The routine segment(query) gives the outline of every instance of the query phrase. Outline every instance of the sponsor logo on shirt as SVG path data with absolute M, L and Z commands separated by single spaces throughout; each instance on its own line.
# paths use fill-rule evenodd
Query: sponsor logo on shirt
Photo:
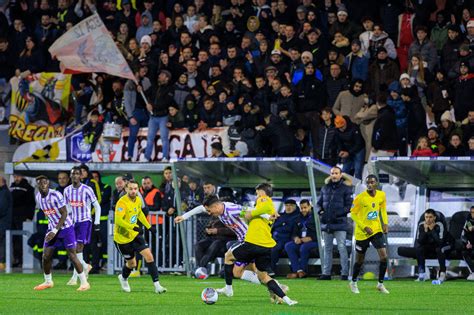
M 56 210 L 54 209 L 47 209 L 43 210 L 43 211 L 46 216 L 50 216 L 55 214 L 56 212 Z
M 81 201 L 71 201 L 70 204 L 71 206 L 76 207 L 83 207 L 84 205 L 85 204 Z
M 368 211 L 367 218 L 369 220 L 376 220 L 378 216 L 378 212 L 376 211 L 370 211 L 369 213 Z

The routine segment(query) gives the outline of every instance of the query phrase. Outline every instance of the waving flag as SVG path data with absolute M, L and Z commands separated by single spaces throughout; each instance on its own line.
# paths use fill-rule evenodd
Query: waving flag
M 92 15 L 74 26 L 67 32 L 55 41 L 53 45 L 49 48 L 49 52 L 58 59 L 61 63 L 62 70 L 67 73 L 76 72 L 84 73 L 101 72 L 120 77 L 129 79 L 136 81 L 135 77 L 124 57 L 120 52 L 105 26 L 97 13 Z

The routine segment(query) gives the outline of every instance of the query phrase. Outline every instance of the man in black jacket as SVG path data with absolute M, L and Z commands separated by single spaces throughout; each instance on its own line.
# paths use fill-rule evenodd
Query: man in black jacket
M 363 170 L 365 155 L 365 143 L 360 132 L 359 126 L 351 122 L 349 116 L 336 116 L 334 123 L 337 129 L 336 136 L 337 154 L 343 164 L 342 171 L 347 174 L 353 175 L 357 178 L 361 179 Z
M 202 268 L 206 268 L 209 263 L 215 260 L 216 257 L 223 257 L 227 249 L 225 244 L 230 241 L 235 240 L 236 236 L 234 232 L 223 224 L 218 218 L 211 218 L 205 229 L 206 237 L 195 244 L 196 254 L 196 259 L 197 267 Z M 208 278 L 207 272 L 203 274 L 202 279 Z
M 14 182 L 10 185 L 10 189 L 13 201 L 12 225 L 12 229 L 17 230 L 23 230 L 23 221 L 30 221 L 33 219 L 36 203 L 33 188 L 23 176 L 18 175 L 14 175 Z M 17 266 L 21 264 L 22 260 L 22 246 L 20 237 L 16 237 L 13 242 L 14 248 L 14 261 L 13 266 Z
M 442 282 L 446 280 L 446 251 L 450 249 L 448 242 L 448 233 L 443 223 L 436 220 L 437 216 L 435 211 L 432 209 L 427 209 L 424 214 L 424 220 L 419 223 L 415 246 L 416 250 L 417 259 L 419 276 L 417 281 L 425 281 L 425 256 L 430 253 L 435 253 L 439 263 L 440 269 L 438 280 Z
M 314 155 L 319 144 L 318 135 L 319 123 L 319 115 L 325 103 L 326 96 L 322 82 L 315 77 L 315 66 L 311 63 L 305 64 L 305 74 L 300 82 L 296 85 L 294 94 L 297 95 L 296 104 L 296 116 L 297 124 L 306 130 L 309 130 L 311 134 L 312 144 Z
M 469 215 L 467 216 L 466 221 L 463 228 L 461 239 L 463 243 L 463 252 L 462 250 L 463 257 L 467 264 L 470 271 L 470 275 L 466 279 L 470 281 L 474 281 L 474 262 L 472 258 L 474 251 L 473 246 L 474 248 L 474 206 L 471 206 Z
M 398 139 L 396 123 L 396 118 L 394 110 L 389 106 L 387 106 L 387 97 L 386 93 L 380 93 L 377 99 L 378 114 L 374 126 L 372 137 L 372 150 L 369 157 L 368 170 L 370 174 L 377 174 L 377 171 L 373 162 L 371 163 L 372 157 L 387 157 L 394 156 L 397 151 L 398 145 Z
M 302 278 L 306 277 L 309 257 L 312 249 L 317 248 L 317 237 L 315 223 L 311 203 L 306 199 L 300 200 L 300 215 L 296 220 L 292 234 L 292 240 L 285 245 L 285 250 L 287 253 L 290 260 L 292 273 L 287 275 L 288 279 Z
M 146 106 L 147 110 L 150 114 L 150 118 L 148 124 L 147 146 L 145 152 L 145 157 L 148 161 L 157 159 L 158 152 L 155 152 L 155 158 L 153 159 L 151 155 L 155 146 L 156 141 L 155 140 L 157 132 L 159 129 L 162 146 L 162 154 L 161 161 L 167 161 L 169 152 L 169 131 L 167 126 L 168 120 L 168 107 L 174 104 L 174 93 L 173 88 L 170 83 L 171 79 L 171 73 L 166 70 L 162 70 L 159 75 L 158 80 L 158 85 L 153 104 L 148 103 Z
M 290 242 L 296 220 L 299 216 L 300 212 L 295 200 L 291 199 L 287 199 L 284 204 L 285 210 L 275 221 L 272 227 L 272 236 L 277 244 L 272 248 L 271 257 L 271 267 L 273 272 L 276 272 L 276 266 L 279 259 L 280 253 L 284 248 L 286 243 Z
M 266 126 L 257 126 L 256 129 L 261 131 L 258 135 L 259 143 L 259 148 L 262 148 L 264 144 L 270 144 L 270 148 L 266 148 L 265 156 L 270 156 L 287 157 L 294 156 L 295 152 L 294 147 L 294 137 L 288 126 L 285 122 L 278 117 L 271 114 L 267 114 L 264 119 Z
M 348 280 L 349 263 L 347 249 L 345 244 L 347 231 L 349 227 L 347 220 L 347 215 L 350 211 L 352 203 L 352 186 L 349 178 L 345 179 L 343 177 L 342 170 L 336 166 L 331 169 L 330 177 L 326 179 L 326 185 L 322 187 L 320 195 L 317 204 L 319 209 L 319 213 L 321 217 L 321 226 L 325 247 L 324 246 L 325 253 L 320 280 L 331 280 L 331 276 L 333 249 L 333 239 L 336 238 L 337 245 L 340 256 L 341 272 L 341 280 Z
M 0 271 L 3 271 L 5 268 L 5 231 L 11 228 L 12 216 L 12 196 L 6 184 L 6 179 L 0 176 L 0 201 L 1 199 L 0 206 Z

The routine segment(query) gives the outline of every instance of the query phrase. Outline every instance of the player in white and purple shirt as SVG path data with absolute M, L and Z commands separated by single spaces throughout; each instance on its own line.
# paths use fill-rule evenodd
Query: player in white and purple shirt
M 94 226 L 100 226 L 100 220 L 101 208 L 92 188 L 82 183 L 81 182 L 81 171 L 79 167 L 73 167 L 71 171 L 71 178 L 72 184 L 65 188 L 64 193 L 64 198 L 67 206 L 72 215 L 74 223 L 74 228 L 77 245 L 76 249 L 78 258 L 87 274 L 90 269 L 90 265 L 84 261 L 83 254 L 83 250 L 85 245 L 90 243 L 92 228 L 92 221 L 91 210 L 93 205 L 95 209 Z M 72 278 L 68 281 L 67 285 L 77 285 L 77 280 L 78 274 L 74 271 Z
M 65 202 L 61 193 L 50 189 L 49 186 L 49 179 L 45 176 L 38 176 L 36 180 L 39 191 L 36 196 L 36 201 L 39 207 L 48 219 L 48 230 L 45 237 L 43 256 L 42 258 L 45 282 L 35 287 L 34 290 L 45 290 L 54 286 L 51 273 L 52 257 L 56 247 L 63 245 L 68 253 L 68 255 L 79 275 L 81 284 L 77 291 L 84 291 L 91 288 L 88 282 L 82 266 L 76 255 L 76 242 L 72 218 L 68 213 Z
M 235 233 L 238 240 L 233 242 L 229 242 L 227 248 L 229 250 L 243 242 L 247 232 L 248 226 L 245 220 L 241 215 L 241 213 L 244 207 L 240 205 L 229 202 L 218 201 L 217 196 L 209 196 L 204 199 L 213 202 L 213 207 L 207 207 L 203 205 L 196 207 L 180 216 L 175 217 L 175 223 L 179 223 L 197 214 L 206 213 L 213 216 L 218 217 L 221 222 Z M 234 277 L 257 284 L 261 284 L 255 271 L 250 271 L 255 269 L 254 264 L 252 264 L 247 268 L 247 263 L 236 262 L 234 268 Z M 261 216 L 270 219 L 269 215 L 265 214 Z M 246 268 L 251 270 L 245 270 Z

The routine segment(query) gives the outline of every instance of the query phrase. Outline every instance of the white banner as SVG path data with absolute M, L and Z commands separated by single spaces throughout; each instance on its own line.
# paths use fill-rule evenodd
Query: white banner
M 227 127 L 218 128 L 208 129 L 202 133 L 197 131 L 190 133 L 187 129 L 171 130 L 169 134 L 170 144 L 170 158 L 199 157 L 211 157 L 211 144 L 215 142 L 221 142 L 225 152 L 229 152 L 229 140 L 227 132 Z M 112 141 L 104 141 L 99 145 L 97 145 L 96 151 L 92 153 L 92 162 L 121 162 L 124 159 L 128 159 L 128 147 L 129 129 L 125 128 L 122 133 L 121 140 Z M 147 128 L 143 128 L 139 131 L 135 145 L 132 161 L 145 162 L 145 151 L 147 144 Z M 152 161 L 161 161 L 162 157 L 162 143 L 159 134 L 155 137 Z M 104 161 L 104 156 L 109 158 Z

